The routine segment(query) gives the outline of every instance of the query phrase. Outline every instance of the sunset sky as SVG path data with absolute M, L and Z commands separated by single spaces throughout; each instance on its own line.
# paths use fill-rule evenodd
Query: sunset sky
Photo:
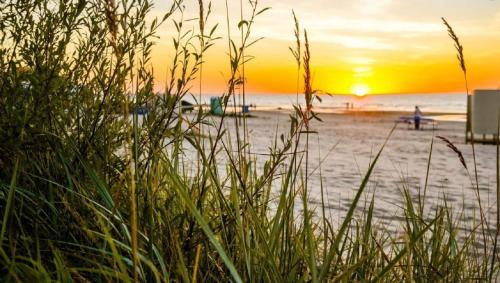
M 247 87 L 250 93 L 295 93 L 296 69 L 294 59 L 287 47 L 295 45 L 292 11 L 294 9 L 300 21 L 301 27 L 307 29 L 310 39 L 314 80 L 314 88 L 331 93 L 405 93 L 464 92 L 463 80 L 455 55 L 453 45 L 440 18 L 445 17 L 459 35 L 465 50 L 471 88 L 500 88 L 500 0 L 324 0 L 260 0 L 258 6 L 272 8 L 257 18 L 253 32 L 254 38 L 265 37 L 247 52 L 256 58 L 246 65 Z M 203 76 L 203 87 L 206 92 L 223 93 L 229 70 L 227 50 L 225 0 L 213 0 L 213 13 L 207 26 L 219 23 L 217 35 L 222 37 L 207 55 Z M 159 39 L 153 55 L 154 66 L 158 88 L 164 85 L 167 66 L 172 57 L 171 51 L 173 27 L 171 19 L 159 31 Z M 237 26 L 240 15 L 240 1 L 228 0 L 233 35 L 237 34 Z M 156 0 L 154 15 L 160 15 L 166 11 L 171 1 Z M 187 18 L 197 15 L 197 0 L 187 0 Z M 193 20 L 189 25 L 197 26 Z M 248 13 L 249 6 L 244 7 Z

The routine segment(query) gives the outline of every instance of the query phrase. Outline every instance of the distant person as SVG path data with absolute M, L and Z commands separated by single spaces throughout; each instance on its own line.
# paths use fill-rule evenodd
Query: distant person
M 422 113 L 418 106 L 415 106 L 414 119 L 415 130 L 419 130 L 420 128 L 420 123 L 422 115 Z

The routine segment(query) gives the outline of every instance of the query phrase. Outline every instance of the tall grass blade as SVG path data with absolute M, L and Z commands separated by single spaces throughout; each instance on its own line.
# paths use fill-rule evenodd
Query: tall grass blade
M 396 126 L 394 126 L 387 137 L 374 159 L 365 175 L 359 188 L 340 227 L 334 240 L 332 244 L 329 248 L 329 251 L 321 269 L 318 280 L 320 281 L 326 280 L 330 266 L 336 254 L 340 257 L 339 250 L 339 246 L 350 223 L 353 217 L 355 210 L 363 192 L 365 190 L 372 173 L 382 152 L 390 138 Z

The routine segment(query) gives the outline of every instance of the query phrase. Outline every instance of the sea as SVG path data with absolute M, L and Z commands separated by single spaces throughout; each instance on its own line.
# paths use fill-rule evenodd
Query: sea
M 440 120 L 450 120 L 461 121 L 465 120 L 467 98 L 465 93 L 436 93 L 434 94 L 394 94 L 355 96 L 351 95 L 320 95 L 321 101 L 315 101 L 313 105 L 316 112 L 323 113 L 341 113 L 347 110 L 352 111 L 376 111 L 399 112 L 413 112 L 417 105 L 423 113 L 439 113 Z M 292 110 L 297 101 L 301 105 L 305 105 L 304 94 L 287 94 L 246 94 L 245 99 L 245 104 L 251 106 L 250 110 L 254 109 L 259 111 Z M 203 95 L 200 103 L 208 105 L 210 102 L 210 97 L 215 95 Z M 198 103 L 199 97 L 195 95 L 191 97 L 187 96 L 185 99 L 193 103 Z M 235 98 L 236 105 L 243 105 L 243 100 L 241 95 L 236 95 Z

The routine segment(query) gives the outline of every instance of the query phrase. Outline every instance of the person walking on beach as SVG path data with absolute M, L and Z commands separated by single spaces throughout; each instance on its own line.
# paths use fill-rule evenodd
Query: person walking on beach
M 420 122 L 422 115 L 422 113 L 418 106 L 415 106 L 414 119 L 415 130 L 419 130 L 420 128 Z

